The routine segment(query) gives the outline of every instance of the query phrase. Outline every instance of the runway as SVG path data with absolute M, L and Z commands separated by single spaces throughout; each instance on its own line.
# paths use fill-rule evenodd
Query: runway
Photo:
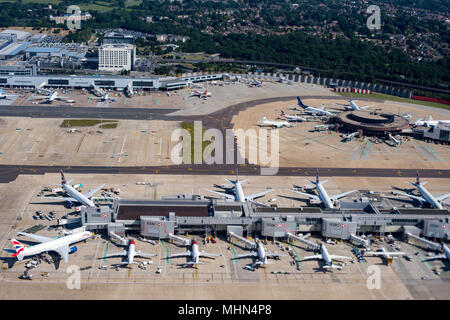
M 16 179 L 19 174 L 38 175 L 42 175 L 48 173 L 56 173 L 63 169 L 66 173 L 81 174 L 160 174 L 185 175 L 223 175 L 232 177 L 236 176 L 236 165 L 184 165 L 162 166 L 142 166 L 122 167 L 90 166 L 41 166 L 9 165 L 0 165 L 0 183 L 7 183 Z M 414 178 L 418 169 L 396 169 L 374 168 L 362 168 L 358 169 L 348 168 L 318 168 L 321 176 L 326 177 L 397 177 Z M 313 177 L 316 173 L 316 168 L 294 167 L 280 167 L 276 176 L 296 176 Z M 450 170 L 424 169 L 420 170 L 421 178 L 450 178 Z M 252 165 L 238 165 L 238 172 L 240 176 L 256 176 L 261 174 L 261 167 Z
M 86 107 L 40 106 L 12 106 L 0 105 L 0 116 L 9 117 L 20 117 L 43 118 L 69 118 L 100 119 L 127 120 L 174 120 L 166 115 L 168 114 L 179 110 L 180 109 L 144 108 L 106 108 Z
M 207 121 L 212 119 L 220 119 L 221 126 L 213 126 L 218 128 L 223 126 L 228 127 L 230 121 L 234 114 L 249 107 L 272 102 L 295 100 L 297 96 L 289 96 L 285 97 L 278 97 L 259 99 L 236 104 L 215 112 L 208 115 L 196 116 L 187 116 L 169 115 L 175 113 L 181 109 L 163 108 L 109 108 L 87 107 L 63 106 L 22 106 L 0 105 L 0 116 L 9 117 L 55 118 L 78 118 L 124 120 L 154 120 L 187 121 L 202 120 Z M 333 96 L 301 96 L 305 99 L 324 99 L 345 100 L 347 97 Z

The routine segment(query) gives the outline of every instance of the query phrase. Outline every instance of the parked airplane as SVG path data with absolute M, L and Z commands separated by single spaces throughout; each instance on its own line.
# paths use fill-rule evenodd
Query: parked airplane
M 207 191 L 227 198 L 233 200 L 237 202 L 244 202 L 249 201 L 258 203 L 260 203 L 253 200 L 260 197 L 261 197 L 270 192 L 275 191 L 273 190 L 266 190 L 261 192 L 246 196 L 243 191 L 242 186 L 242 184 L 248 181 L 247 179 L 243 180 L 234 180 L 224 179 L 227 181 L 231 183 L 234 187 L 230 189 L 226 188 L 223 188 L 229 190 L 233 192 L 233 194 L 232 194 L 205 189 Z
M 310 198 L 310 204 L 323 204 L 327 208 L 332 210 L 337 203 L 337 200 L 343 197 L 356 191 L 357 190 L 353 190 L 338 194 L 329 196 L 323 186 L 328 180 L 322 181 L 319 180 L 319 172 L 317 168 L 316 181 L 306 180 L 313 183 L 317 192 L 318 196 L 307 193 L 300 192 L 295 190 L 290 190 L 293 192 Z
M 425 126 L 429 127 L 437 125 L 440 122 L 450 124 L 450 120 L 434 120 L 431 115 L 430 115 L 428 120 L 425 120 L 419 119 L 413 124 L 416 126 Z
M 125 93 L 128 98 L 132 98 L 134 96 L 134 92 L 131 82 L 130 83 L 129 82 L 125 91 Z
M 343 256 L 335 255 L 330 255 L 325 245 L 321 243 L 321 254 L 319 254 L 311 256 L 304 257 L 301 261 L 314 260 L 312 259 L 324 260 L 326 264 L 322 267 L 325 269 L 335 269 L 342 270 L 343 266 L 338 266 L 333 264 L 333 260 L 346 259 L 352 259 L 352 257 Z
M 0 89 L 0 99 L 9 99 L 11 97 L 15 97 L 19 95 L 14 95 L 4 94 L 2 89 Z
M 344 104 L 336 103 L 336 104 L 344 107 L 346 111 L 348 111 L 355 110 L 353 111 L 360 110 L 364 110 L 369 108 L 373 106 L 372 105 L 358 106 L 354 100 L 352 99 L 350 99 L 349 102 L 349 104 Z
M 195 91 L 191 92 L 191 97 L 194 96 L 196 96 L 200 98 L 205 99 L 212 96 L 211 93 L 206 90 L 202 92 L 197 90 L 193 90 Z
M 263 81 L 259 81 L 259 80 L 254 79 L 249 82 L 249 87 L 261 87 L 263 83 Z
M 430 204 L 433 208 L 438 209 L 443 209 L 442 204 L 450 206 L 450 203 L 443 201 L 447 198 L 450 197 L 450 193 L 448 193 L 438 197 L 434 197 L 424 186 L 427 182 L 420 183 L 419 173 L 417 170 L 416 179 L 416 183 L 406 182 L 417 188 L 421 196 L 421 197 L 409 194 L 396 191 L 392 191 L 392 194 L 405 196 L 413 199 L 419 201 L 420 204 L 426 203 Z
M 300 109 L 294 107 L 293 110 L 302 111 L 315 115 L 320 115 L 333 116 L 333 113 L 329 111 L 325 110 L 323 104 L 321 108 L 316 108 L 304 105 L 300 97 L 297 97 L 298 101 L 298 106 L 300 106 L 302 108 Z
M 292 125 L 287 121 L 280 121 L 268 120 L 265 116 L 262 121 L 261 123 L 260 121 L 260 126 L 266 125 L 267 126 L 271 126 L 269 127 L 276 128 L 291 127 Z
M 110 96 L 106 93 L 104 93 L 101 97 L 97 98 L 96 99 L 101 102 L 114 102 L 115 100 L 109 97 Z
M 198 244 L 196 241 L 193 241 L 191 246 L 191 250 L 188 250 L 183 253 L 173 254 L 166 258 L 169 258 L 190 257 L 190 261 L 186 262 L 185 264 L 186 266 L 190 266 L 194 265 L 195 266 L 198 264 L 204 264 L 204 262 L 200 262 L 199 259 L 201 257 L 205 257 L 212 258 L 216 257 L 221 256 L 220 254 L 210 253 L 202 251 L 199 251 Z
M 450 251 L 448 247 L 443 243 L 441 244 L 441 248 L 444 252 L 443 254 L 435 255 L 437 256 L 430 257 L 424 260 L 424 261 L 428 261 L 432 260 L 441 259 L 445 260 L 450 261 Z
M 61 97 L 57 91 L 52 91 L 54 92 L 50 92 L 50 94 L 46 96 L 34 97 L 34 98 L 42 100 L 40 103 L 47 104 L 51 103 L 56 100 L 61 101 L 65 101 L 69 103 L 73 103 L 76 101 L 74 100 L 68 99 L 68 97 L 62 96 Z
M 282 109 L 281 112 L 280 116 L 284 117 L 285 118 L 289 121 L 298 121 L 302 122 L 307 120 L 306 119 L 302 117 L 295 115 L 286 115 Z
M 95 95 L 99 97 L 103 96 L 104 94 L 105 96 L 105 92 L 102 89 L 98 87 L 94 84 L 92 86 L 92 90 L 94 94 Z
M 90 199 L 96 192 L 103 188 L 105 184 L 103 184 L 100 186 L 87 192 L 88 193 L 82 194 L 69 184 L 73 180 L 69 180 L 67 183 L 65 178 L 62 169 L 61 172 L 61 187 L 70 197 L 43 196 L 43 198 L 55 200 L 72 202 L 76 202 L 80 203 L 89 207 L 95 207 L 95 205 Z M 76 210 L 79 211 L 81 210 L 81 207 L 77 207 Z
M 343 137 L 342 135 L 343 141 L 351 141 L 355 138 L 359 136 L 359 132 L 357 131 L 355 132 L 343 135 Z
M 142 257 L 147 258 L 152 257 L 157 255 L 155 254 L 147 253 L 135 250 L 135 243 L 133 239 L 128 246 L 128 250 L 124 250 L 121 252 L 117 253 L 113 253 L 105 255 L 104 258 L 119 257 L 126 257 L 126 261 L 122 262 L 116 265 L 126 265 L 137 264 L 139 263 L 134 261 L 134 257 Z
M 11 239 L 14 246 L 16 252 L 12 256 L 17 258 L 20 261 L 25 257 L 39 254 L 43 252 L 54 251 L 58 253 L 62 257 L 65 262 L 68 262 L 68 254 L 77 251 L 76 247 L 68 248 L 71 244 L 85 240 L 89 239 L 93 234 L 87 231 L 82 232 L 78 232 L 73 234 L 58 238 L 53 238 L 20 232 L 17 234 L 32 238 L 36 241 L 40 242 L 40 244 L 28 247 L 27 247 L 15 239 Z
M 392 262 L 392 259 L 397 257 L 407 255 L 407 253 L 405 252 L 388 252 L 384 247 L 380 247 L 379 251 L 366 251 L 364 254 L 365 257 L 366 255 L 373 256 L 379 256 L 385 259 L 388 263 Z
M 286 256 L 288 255 L 277 253 L 279 252 L 266 252 L 263 245 L 260 241 L 257 241 L 257 246 L 256 250 L 252 251 L 253 252 L 237 255 L 236 255 L 234 259 L 249 258 L 256 258 L 256 260 L 252 265 L 252 267 L 259 266 L 264 266 L 268 264 L 273 264 L 273 262 L 270 262 L 266 259 L 271 258 L 277 258 L 281 256 Z

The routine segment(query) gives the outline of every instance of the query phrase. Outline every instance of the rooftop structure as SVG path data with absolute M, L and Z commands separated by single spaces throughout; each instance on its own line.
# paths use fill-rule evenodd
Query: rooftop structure
M 409 128 L 409 121 L 405 118 L 401 116 L 389 113 L 372 111 L 363 111 L 360 110 L 356 111 L 348 111 L 340 113 L 337 117 L 338 122 L 343 126 L 352 131 L 361 131 L 366 135 L 372 135 L 383 136 L 389 133 L 393 133 L 400 132 L 404 129 Z

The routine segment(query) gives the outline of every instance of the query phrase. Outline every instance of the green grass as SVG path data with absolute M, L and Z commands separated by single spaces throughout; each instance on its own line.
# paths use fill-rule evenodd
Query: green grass
M 117 120 L 107 120 L 87 119 L 65 119 L 60 125 L 61 128 L 66 128 L 68 124 L 72 127 L 88 127 L 96 125 L 102 123 L 109 123 L 114 122 L 116 128 L 117 126 Z M 103 129 L 106 124 L 101 126 Z
M 79 6 L 82 12 L 83 11 L 92 11 L 105 12 L 110 11 L 118 7 L 108 6 L 105 5 L 105 6 L 97 4 L 80 4 Z
M 190 134 L 191 138 L 191 163 L 194 163 L 194 143 L 195 139 L 194 132 L 194 123 L 184 122 L 181 125 L 182 128 L 187 130 Z M 202 141 L 202 158 L 203 160 L 203 155 L 204 149 L 212 142 L 207 141 Z M 205 131 L 206 131 L 202 126 L 202 137 L 205 136 Z
M 352 96 L 354 98 L 371 98 L 376 99 L 393 101 L 409 103 L 414 104 L 427 106 L 450 110 L 450 106 L 444 104 L 426 101 L 410 99 L 396 96 L 379 93 L 367 94 L 354 93 L 344 92 L 337 92 L 337 94 L 348 97 Z
M 26 4 L 29 3 L 46 4 L 58 4 L 62 1 L 60 0 L 22 0 L 22 3 Z M 14 0 L 0 0 L 0 2 L 5 3 L 3 2 L 7 2 L 14 3 L 18 1 Z
M 118 123 L 106 123 L 108 124 L 104 124 L 99 127 L 102 129 L 108 129 L 117 128 Z

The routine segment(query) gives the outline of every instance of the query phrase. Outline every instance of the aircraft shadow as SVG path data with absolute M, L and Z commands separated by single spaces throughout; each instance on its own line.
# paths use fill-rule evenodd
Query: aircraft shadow
M 300 201 L 306 203 L 308 203 L 308 199 L 304 198 L 295 197 L 280 195 L 276 195 L 282 198 L 288 199 L 291 200 Z

